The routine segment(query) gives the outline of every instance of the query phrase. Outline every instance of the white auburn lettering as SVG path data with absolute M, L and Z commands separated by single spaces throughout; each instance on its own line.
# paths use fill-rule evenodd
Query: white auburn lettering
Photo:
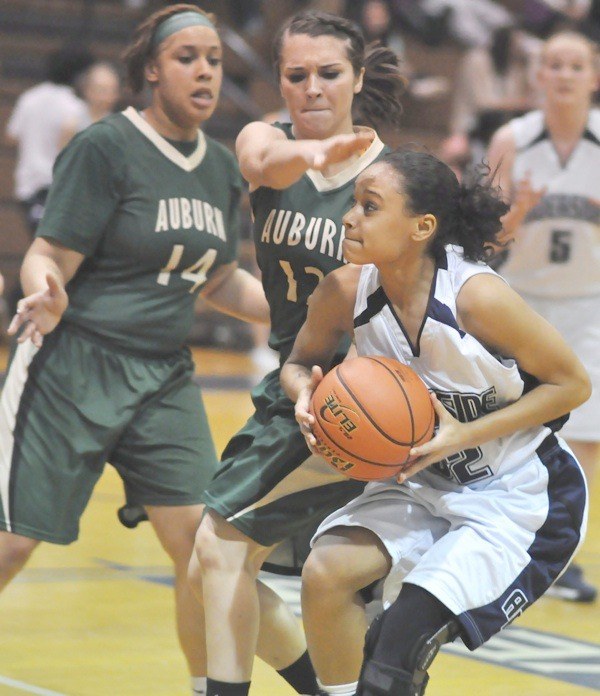
M 226 241 L 226 236 L 222 211 L 206 202 L 197 199 L 177 198 L 159 199 L 155 228 L 155 232 L 165 232 L 170 230 L 187 229 L 195 229 L 199 231 L 204 231 Z
M 261 233 L 261 242 L 270 244 L 293 246 L 303 243 L 308 250 L 312 250 L 319 246 L 320 253 L 338 260 L 342 260 L 342 244 L 345 232 L 343 225 L 341 225 L 336 247 L 336 239 L 337 227 L 335 222 L 329 218 L 314 217 L 306 218 L 301 212 L 296 212 L 292 219 L 292 211 L 281 209 L 272 209 L 267 217 Z

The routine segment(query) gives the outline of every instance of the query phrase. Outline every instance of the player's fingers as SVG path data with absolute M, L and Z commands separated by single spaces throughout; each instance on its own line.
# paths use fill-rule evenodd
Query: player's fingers
M 6 332 L 10 335 L 14 335 L 26 320 L 22 315 L 17 313 L 13 317 Z
M 423 457 L 418 460 L 404 468 L 397 476 L 397 482 L 402 483 L 434 462 L 427 457 Z
M 452 416 L 442 404 L 434 393 L 430 392 L 431 399 L 434 410 L 440 422 L 450 420 L 452 420 Z
M 32 334 L 31 340 L 37 348 L 41 348 L 43 343 L 43 335 L 37 330 L 35 330 Z
M 33 334 L 35 330 L 35 325 L 30 322 L 25 327 L 18 339 L 18 343 L 23 343 L 30 339 Z

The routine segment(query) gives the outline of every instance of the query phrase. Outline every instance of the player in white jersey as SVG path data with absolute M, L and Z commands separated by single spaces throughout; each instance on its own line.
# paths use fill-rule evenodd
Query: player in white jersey
M 583 35 L 565 31 L 549 39 L 543 49 L 539 80 L 545 97 L 543 108 L 512 121 L 497 132 L 491 143 L 489 157 L 492 171 L 498 170 L 498 182 L 513 206 L 505 222 L 505 239 L 514 239 L 506 262 L 498 270 L 532 307 L 554 325 L 564 336 L 588 370 L 593 384 L 592 398 L 573 413 L 562 433 L 584 468 L 589 484 L 600 459 L 600 315 L 600 157 L 600 110 L 591 107 L 592 97 L 598 86 L 597 48 Z M 558 596 L 577 601 L 594 601 L 597 590 L 583 579 L 581 569 L 573 565 L 550 592 Z
M 451 169 L 429 154 L 398 150 L 365 170 L 356 181 L 354 207 L 345 215 L 344 255 L 351 264 L 328 275 L 312 297 L 306 322 L 282 371 L 282 384 L 296 404 L 296 415 L 310 446 L 317 447 L 308 410 L 310 397 L 341 334 L 353 332 L 358 353 L 391 356 L 415 369 L 430 389 L 440 428 L 430 443 L 411 449 L 411 463 L 395 478 L 369 483 L 360 496 L 327 518 L 319 528 L 303 574 L 303 614 L 309 650 L 324 692 L 341 696 L 412 695 L 425 693 L 428 666 L 442 643 L 459 635 L 470 650 L 478 647 L 536 601 L 561 574 L 584 537 L 588 497 L 583 472 L 572 453 L 554 432 L 569 411 L 588 399 L 591 387 L 585 369 L 559 333 L 533 310 L 483 261 L 500 228 L 507 206 L 488 182 L 461 187 Z M 389 574 L 384 597 L 390 605 L 368 631 L 361 671 L 365 622 L 358 593 L 361 588 Z

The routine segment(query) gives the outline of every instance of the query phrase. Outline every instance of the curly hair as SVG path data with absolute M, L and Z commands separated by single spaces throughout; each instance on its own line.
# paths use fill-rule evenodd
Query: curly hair
M 488 176 L 489 168 L 484 166 L 473 171 L 470 180 L 460 184 L 455 174 L 445 163 L 428 153 L 405 149 L 398 149 L 382 157 L 381 161 L 389 164 L 398 173 L 402 191 L 406 197 L 410 213 L 417 215 L 432 214 L 437 218 L 438 228 L 428 247 L 428 253 L 436 258 L 447 244 L 454 244 L 462 247 L 465 258 L 472 261 L 487 261 L 495 247 L 501 246 L 496 239 L 502 228 L 501 218 L 510 208 L 504 200 L 500 189 L 492 184 Z

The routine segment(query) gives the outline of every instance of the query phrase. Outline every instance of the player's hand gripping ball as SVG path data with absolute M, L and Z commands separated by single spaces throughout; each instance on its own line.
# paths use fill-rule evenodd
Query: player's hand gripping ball
M 411 448 L 427 442 L 433 435 L 435 414 L 428 389 L 419 376 L 409 367 L 393 359 L 379 356 L 366 356 L 346 360 L 326 374 L 313 393 L 310 410 L 315 419 L 312 429 L 317 442 L 316 449 L 334 468 L 350 478 L 367 481 L 387 478 L 398 474 L 408 462 Z

